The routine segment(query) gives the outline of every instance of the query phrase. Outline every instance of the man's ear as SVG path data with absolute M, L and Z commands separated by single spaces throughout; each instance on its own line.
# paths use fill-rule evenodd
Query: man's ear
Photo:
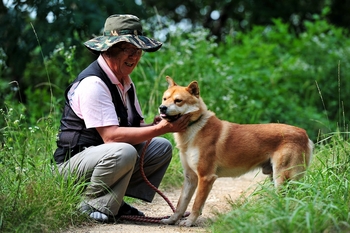
M 200 94 L 199 89 L 198 82 L 196 81 L 194 81 L 190 83 L 186 89 L 189 93 L 197 97 L 198 99 L 199 97 L 199 92 Z
M 166 79 L 168 83 L 168 88 L 172 87 L 173 86 L 177 86 L 177 85 L 170 76 L 166 76 Z

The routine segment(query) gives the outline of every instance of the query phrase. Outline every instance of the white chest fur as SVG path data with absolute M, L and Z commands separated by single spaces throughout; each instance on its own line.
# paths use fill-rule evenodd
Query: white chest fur
M 196 172 L 199 160 L 200 154 L 200 150 L 199 145 L 196 145 L 195 141 L 197 133 L 203 128 L 211 114 L 207 114 L 206 116 L 202 116 L 200 120 L 189 126 L 187 130 L 185 132 L 179 133 L 175 133 L 174 135 L 177 147 L 180 151 L 180 158 L 183 165 L 192 170 Z

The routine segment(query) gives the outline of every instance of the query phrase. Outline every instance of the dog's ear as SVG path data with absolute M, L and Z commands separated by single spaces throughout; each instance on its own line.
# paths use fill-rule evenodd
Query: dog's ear
M 190 83 L 186 89 L 189 93 L 197 97 L 198 99 L 199 97 L 199 89 L 198 82 L 196 81 L 194 81 Z
M 177 85 L 170 76 L 166 76 L 166 79 L 169 85 L 168 84 L 168 88 L 172 87 L 173 86 L 177 86 Z

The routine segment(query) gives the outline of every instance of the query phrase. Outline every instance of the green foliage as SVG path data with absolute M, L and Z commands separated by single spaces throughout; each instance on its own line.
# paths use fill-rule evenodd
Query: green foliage
M 24 91 L 26 99 L 26 103 L 27 111 L 30 112 L 30 117 L 29 121 L 33 124 L 39 119 L 48 115 L 58 118 L 61 116 L 61 107 L 65 100 L 64 95 L 65 87 L 76 78 L 78 71 L 84 69 L 84 65 L 90 57 L 87 56 L 85 59 L 78 59 L 76 58 L 82 55 L 76 53 L 76 47 L 73 46 L 65 49 L 63 44 L 59 44 L 51 55 L 43 58 L 40 52 L 38 51 L 35 57 L 37 58 L 28 64 L 28 69 L 24 72 L 24 76 L 28 83 L 23 85 L 29 87 Z M 36 68 L 38 67 L 43 67 L 40 69 Z
M 261 109 L 261 112 L 250 121 L 248 116 L 236 119 L 240 122 L 254 122 L 254 121 L 291 123 L 307 129 L 311 137 L 315 139 L 318 131 L 327 132 L 326 129 L 334 129 L 339 119 L 338 113 L 342 109 L 349 111 L 350 103 L 345 101 L 343 107 L 339 106 L 340 102 L 347 99 L 350 94 L 349 83 L 345 81 L 345 76 L 341 75 L 337 76 L 339 63 L 343 74 L 349 70 L 349 64 L 345 56 L 350 52 L 343 48 L 349 47 L 350 40 L 344 40 L 342 36 L 345 32 L 330 25 L 323 20 L 306 24 L 307 30 L 299 37 L 289 33 L 287 25 L 275 19 L 275 25 L 270 27 L 256 27 L 248 34 L 239 33 L 235 38 L 227 37 L 227 43 L 218 54 L 223 64 L 228 64 L 232 67 L 227 75 L 233 75 L 233 84 L 230 91 L 236 96 L 232 101 L 239 106 L 237 110 L 241 113 L 244 111 L 257 112 L 253 109 Z M 318 93 L 316 82 L 319 86 L 322 96 Z M 326 102 L 323 106 L 322 97 Z M 327 117 L 332 121 L 329 123 Z
M 349 221 L 343 212 L 349 205 L 349 198 L 344 194 L 348 189 L 348 183 L 336 183 L 340 175 L 349 174 L 346 157 L 349 151 L 348 143 L 340 139 L 332 142 L 327 136 L 329 132 L 348 131 L 348 125 L 350 90 L 346 77 L 349 69 L 349 62 L 345 58 L 349 56 L 349 39 L 343 36 L 346 32 L 321 20 L 304 24 L 308 30 L 298 36 L 289 32 L 289 26 L 276 19 L 275 24 L 268 27 L 254 27 L 251 32 L 227 36 L 224 43 L 216 43 L 214 38 L 209 36 L 209 31 L 201 29 L 187 34 L 180 30 L 172 32 L 160 51 L 153 53 L 145 53 L 131 76 L 137 87 L 137 91 L 147 122 L 151 122 L 161 102 L 162 93 L 167 89 L 166 75 L 172 76 L 179 85 L 187 85 L 195 79 L 199 82 L 202 97 L 210 110 L 214 111 L 221 119 L 242 123 L 283 122 L 305 128 L 315 142 L 318 137 L 329 143 L 321 147 L 305 181 L 293 184 L 298 189 L 286 189 L 287 198 L 269 191 L 270 187 L 264 187 L 255 196 L 268 193 L 268 197 L 279 200 L 273 206 L 282 219 L 271 217 L 266 223 L 278 222 L 282 232 L 282 220 L 293 215 L 293 228 L 298 229 L 299 214 L 312 224 L 307 229 L 313 230 L 315 225 L 319 225 L 323 229 L 346 229 L 347 225 L 340 221 Z M 60 44 L 52 54 L 43 58 L 39 51 L 33 51 L 35 60 L 31 61 L 24 73 L 24 77 L 31 85 L 25 91 L 27 99 L 19 103 L 14 99 L 21 87 L 16 81 L 11 83 L 0 80 L 1 100 L 0 137 L 0 184 L 0 231 L 49 232 L 64 228 L 73 223 L 79 224 L 82 217 L 74 211 L 80 197 L 81 187 L 74 184 L 73 180 L 65 181 L 51 170 L 51 160 L 55 145 L 55 139 L 64 101 L 64 89 L 93 58 L 88 56 L 89 51 L 79 52 L 78 47 L 66 47 Z M 179 185 L 183 182 L 182 168 L 175 148 L 173 160 L 164 179 L 162 187 Z M 262 210 L 251 212 L 262 213 L 264 206 L 258 202 L 241 203 L 244 208 L 255 205 Z M 331 212 L 315 224 L 315 214 L 322 214 L 324 209 Z M 245 209 L 238 214 L 253 220 L 257 218 Z M 328 196 L 316 188 L 320 187 L 332 194 Z M 241 220 L 242 225 L 251 225 L 250 221 L 245 222 Z M 172 135 L 168 133 L 164 136 L 172 140 Z M 266 206 L 271 203 L 270 199 L 263 202 Z M 347 201 L 347 205 L 339 206 L 343 200 Z M 317 182 L 329 182 L 319 186 Z M 303 207 L 298 208 L 299 203 L 305 203 Z M 304 192 L 309 196 L 300 196 Z
M 129 12 L 143 17 L 144 15 L 141 7 L 137 5 L 134 1 L 126 1 L 104 0 L 98 2 L 90 0 L 82 1 L 74 1 L 70 0 L 60 1 L 38 1 L 14 0 L 0 3 L 0 11 L 1 15 L 0 26 L 0 32 L 2 36 L 0 39 L 0 48 L 6 56 L 2 61 L 5 61 L 9 69 L 9 77 L 5 76 L 6 80 L 15 80 L 21 83 L 23 73 L 28 63 L 35 58 L 35 52 L 39 47 L 44 56 L 47 56 L 54 51 L 57 45 L 62 43 L 68 47 L 71 46 L 81 45 L 81 41 L 90 37 L 94 34 L 99 34 L 104 23 L 105 18 L 112 14 L 125 12 Z M 40 46 L 37 44 L 40 40 Z
M 145 53 L 132 75 L 146 117 L 153 118 L 160 103 L 162 93 L 168 87 L 164 77 L 169 74 L 181 85 L 185 85 L 196 79 L 199 83 L 202 96 L 210 109 L 223 119 L 240 123 L 254 123 L 277 122 L 292 124 L 306 129 L 313 140 L 317 140 L 318 135 L 332 131 L 338 127 L 347 128 L 348 122 L 345 117 L 349 115 L 350 102 L 345 100 L 350 98 L 350 84 L 346 80 L 350 64 L 346 58 L 350 53 L 349 47 L 350 40 L 343 36 L 347 31 L 335 27 L 315 15 L 315 22 L 305 22 L 306 31 L 298 35 L 290 33 L 290 25 L 276 19 L 273 25 L 267 27 L 255 26 L 250 32 L 227 35 L 224 42 L 216 43 L 214 37 L 210 37 L 209 30 L 199 29 L 190 33 L 185 33 L 179 29 L 172 32 L 160 51 L 153 53 Z M 27 86 L 22 97 L 31 116 L 27 118 L 33 124 L 36 120 L 46 115 L 59 113 L 64 100 L 63 93 L 69 82 L 94 59 L 83 46 L 66 48 L 64 44 L 59 44 L 51 55 L 44 57 L 44 68 L 40 51 L 36 51 L 32 54 L 36 59 L 31 61 L 24 73 L 23 86 L 17 84 L 20 91 Z M 17 90 L 16 96 L 22 93 Z
M 255 25 L 261 25 L 266 26 L 272 24 L 272 18 L 281 18 L 285 23 L 289 23 L 294 30 L 299 33 L 304 31 L 304 21 L 312 19 L 313 15 L 322 15 L 334 25 L 349 28 L 349 17 L 345 16 L 349 10 L 350 6 L 348 2 L 340 0 L 319 0 L 297 1 L 283 1 L 261 0 L 240 1 L 224 0 L 220 1 L 204 0 L 189 0 L 185 1 L 179 0 L 168 1 L 148 0 L 143 0 L 142 3 L 146 6 L 146 10 L 152 15 L 155 13 L 153 7 L 156 7 L 158 14 L 164 17 L 157 17 L 161 20 L 167 18 L 179 24 L 186 22 L 186 26 L 194 28 L 199 25 L 210 30 L 210 34 L 217 36 L 220 40 L 233 31 L 249 31 Z M 168 28 L 165 24 L 164 28 Z
M 58 174 L 51 162 L 54 145 L 53 141 L 56 128 L 48 118 L 34 126 L 28 127 L 24 120 L 23 111 L 18 111 L 10 108 L 6 111 L 1 110 L 1 117 L 6 121 L 6 126 L 3 131 L 4 135 L 4 143 L 0 149 L 0 181 L 1 185 L 0 194 L 0 228 L 1 232 L 49 232 L 56 231 L 71 224 L 67 219 L 74 219 L 77 224 L 83 220 L 82 216 L 77 214 L 76 207 L 80 200 L 80 194 L 83 186 L 75 185 L 73 179 L 66 180 Z
M 350 152 L 350 144 L 336 133 L 328 144 L 320 145 L 314 156 L 314 160 L 304 179 L 299 182 L 291 182 L 278 192 L 273 188 L 271 182 L 266 183 L 257 188 L 251 196 L 232 203 L 233 209 L 227 214 L 221 215 L 211 227 L 211 232 L 302 232 L 348 232 L 350 229 L 350 194 L 350 169 L 348 165 L 350 161 L 348 155 Z
M 158 53 L 144 55 L 132 76 L 138 88 L 138 93 L 141 97 L 141 104 L 155 113 L 163 92 L 167 87 L 165 75 L 171 76 L 180 85 L 187 85 L 193 80 L 197 80 L 200 86 L 201 94 L 209 109 L 215 112 L 219 118 L 240 123 L 257 123 L 276 122 L 292 124 L 306 129 L 312 139 L 316 140 L 318 135 L 329 132 L 341 126 L 346 128 L 348 121 L 344 116 L 350 115 L 350 102 L 345 100 L 350 98 L 350 84 L 345 81 L 350 64 L 346 58 L 350 53 L 348 49 L 350 41 L 343 37 L 344 31 L 329 24 L 322 20 L 306 24 L 308 30 L 299 36 L 290 33 L 288 25 L 283 23 L 279 20 L 275 20 L 275 25 L 268 27 L 256 26 L 250 33 L 239 33 L 234 36 L 227 36 L 225 43 L 216 44 L 213 37 L 208 39 L 208 31 L 200 30 L 194 33 L 184 34 L 180 31 L 174 32 Z M 341 119 L 345 120 L 340 126 Z

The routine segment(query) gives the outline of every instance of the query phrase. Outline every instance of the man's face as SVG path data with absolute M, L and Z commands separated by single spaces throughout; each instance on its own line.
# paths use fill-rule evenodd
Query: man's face
M 111 69 L 117 77 L 122 76 L 130 75 L 138 63 L 140 59 L 142 54 L 142 50 L 137 48 L 137 47 L 129 43 L 120 43 L 116 45 L 109 49 L 109 56 L 110 64 L 109 64 Z

